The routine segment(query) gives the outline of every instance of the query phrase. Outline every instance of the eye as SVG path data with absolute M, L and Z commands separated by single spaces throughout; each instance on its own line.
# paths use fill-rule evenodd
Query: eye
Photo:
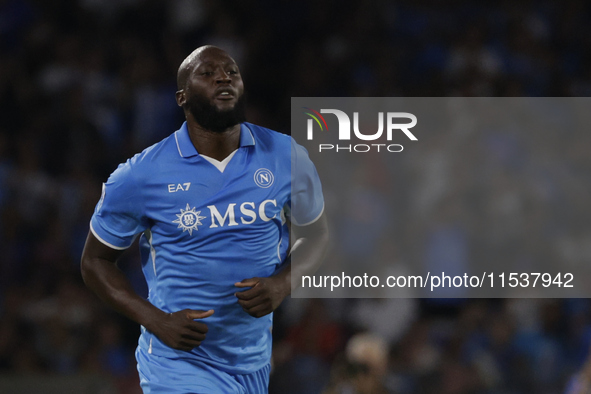
M 213 75 L 213 72 L 209 71 L 204 71 L 199 75 L 205 76 L 209 76 Z
M 237 75 L 238 73 L 238 71 L 236 70 L 229 70 L 227 73 L 230 75 Z

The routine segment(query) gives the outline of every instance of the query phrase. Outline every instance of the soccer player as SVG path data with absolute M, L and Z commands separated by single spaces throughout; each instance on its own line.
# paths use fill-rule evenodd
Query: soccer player
M 142 390 L 147 393 L 267 393 L 270 368 L 272 313 L 291 292 L 290 276 L 313 273 L 324 253 L 328 236 L 321 188 L 316 171 L 305 150 L 288 136 L 245 122 L 242 79 L 237 64 L 226 52 L 212 45 L 197 49 L 184 60 L 178 69 L 176 101 L 184 110 L 186 121 L 179 130 L 120 165 L 103 186 L 103 191 L 92 218 L 81 264 L 83 278 L 88 287 L 113 308 L 142 326 L 136 355 Z M 136 294 L 125 276 L 117 267 L 117 260 L 140 233 L 142 267 L 149 289 L 148 301 Z M 293 266 L 287 257 L 290 250 L 298 253 L 298 264 Z M 287 226 L 289 220 L 292 224 L 290 235 Z M 295 173 L 292 187 L 291 167 Z

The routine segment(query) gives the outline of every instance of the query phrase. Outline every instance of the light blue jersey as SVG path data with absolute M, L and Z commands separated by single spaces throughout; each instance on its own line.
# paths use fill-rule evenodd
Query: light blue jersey
M 185 309 L 205 310 L 214 309 L 215 313 L 204 320 L 209 330 L 202 344 L 189 353 L 170 348 L 143 327 L 138 346 L 145 352 L 167 358 L 184 358 L 191 356 L 216 368 L 235 374 L 247 374 L 261 369 L 270 362 L 272 314 L 257 319 L 249 315 L 240 307 L 234 293 L 241 290 L 233 284 L 251 277 L 267 277 L 274 274 L 286 256 L 288 245 L 286 215 L 294 224 L 305 225 L 314 222 L 322 213 L 324 206 L 321 188 L 317 173 L 304 148 L 296 144 L 291 137 L 248 123 L 241 124 L 240 148 L 222 162 L 198 154 L 190 139 L 186 124 L 164 140 L 148 148 L 118 167 L 103 186 L 103 193 L 91 220 L 91 231 L 103 243 L 115 249 L 124 249 L 130 246 L 137 235 L 141 234 L 142 265 L 149 289 L 149 301 L 163 311 L 173 312 Z M 298 168 L 292 200 L 291 175 L 292 164 Z M 290 208 L 296 204 L 301 217 L 290 217 Z

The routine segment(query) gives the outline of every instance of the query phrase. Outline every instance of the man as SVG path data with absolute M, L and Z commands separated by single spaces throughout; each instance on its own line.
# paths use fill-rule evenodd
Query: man
M 227 53 L 211 45 L 197 49 L 184 60 L 178 69 L 176 101 L 184 110 L 186 121 L 175 133 L 119 166 L 103 186 L 103 192 L 94 214 L 82 258 L 82 272 L 85 283 L 112 307 L 143 326 L 136 354 L 142 389 L 147 393 L 267 393 L 270 364 L 272 313 L 290 292 L 291 263 L 287 258 L 288 250 L 298 253 L 298 264 L 293 267 L 294 275 L 308 274 L 317 267 L 324 253 L 328 235 L 321 189 L 316 172 L 305 151 L 289 137 L 244 121 L 243 82 L 237 65 Z M 137 295 L 115 264 L 123 250 L 130 246 L 138 234 L 142 234 L 140 241 L 143 269 L 149 288 L 149 302 Z M 292 165 L 296 174 L 292 190 L 290 169 Z M 286 220 L 292 220 L 292 234 L 287 233 Z

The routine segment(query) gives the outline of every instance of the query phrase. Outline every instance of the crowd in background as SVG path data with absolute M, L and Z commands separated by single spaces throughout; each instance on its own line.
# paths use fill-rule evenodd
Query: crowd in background
M 112 380 L 120 392 L 138 392 L 134 356 L 140 328 L 106 308 L 82 283 L 78 265 L 92 213 L 103 183 L 117 164 L 176 130 L 184 118 L 174 99 L 177 67 L 185 56 L 201 44 L 214 44 L 227 50 L 239 63 L 246 88 L 248 121 L 289 134 L 291 97 L 374 96 L 589 96 L 591 92 L 591 8 L 585 1 L 369 1 L 359 2 L 334 0 L 287 2 L 269 1 L 159 0 L 0 0 L 0 374 L 101 374 Z M 591 342 L 591 302 L 586 299 L 473 299 L 437 300 L 408 298 L 404 299 L 290 299 L 276 312 L 270 393 L 445 393 L 561 393 L 585 362 Z M 484 256 L 492 262 L 517 255 L 522 268 L 550 259 L 576 264 L 591 263 L 591 215 L 588 202 L 591 195 L 591 134 L 548 134 L 527 141 L 523 135 L 495 130 L 450 138 L 446 134 L 428 139 L 424 157 L 408 157 L 402 165 L 365 179 L 379 193 L 346 196 L 340 203 L 329 194 L 327 207 L 333 228 L 338 229 L 333 258 L 363 259 L 368 255 L 429 265 Z M 364 205 L 368 213 L 391 218 L 397 238 L 385 241 L 376 234 L 354 244 L 343 242 L 357 217 L 343 214 L 347 202 Z M 131 247 L 120 264 L 139 293 L 147 294 L 136 249 Z

